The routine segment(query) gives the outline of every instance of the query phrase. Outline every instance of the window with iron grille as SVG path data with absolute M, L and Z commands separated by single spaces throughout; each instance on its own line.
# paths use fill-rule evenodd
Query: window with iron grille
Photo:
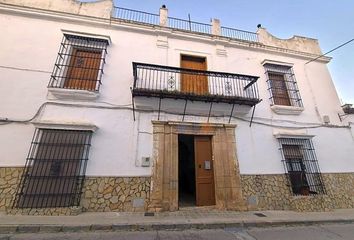
M 288 106 L 303 107 L 302 101 L 300 95 L 294 73 L 292 67 L 272 64 L 266 64 L 264 65 L 266 72 L 268 86 L 268 90 L 269 90 L 272 102 L 275 105 L 281 105 Z
M 80 202 L 82 188 L 84 180 L 89 151 L 92 131 L 63 130 L 45 129 L 36 129 L 27 159 L 24 172 L 19 187 L 14 204 L 15 207 L 22 208 L 68 207 L 69 206 L 78 206 Z
M 107 52 L 108 41 L 104 39 L 86 37 L 66 34 L 64 34 L 56 61 L 48 87 L 55 88 L 59 88 L 94 91 L 98 91 L 100 87 L 103 73 L 103 67 L 105 63 L 105 59 Z
M 284 165 L 287 175 L 291 189 L 294 195 L 324 194 L 325 194 L 325 190 L 320 171 L 314 148 L 311 139 L 283 138 L 279 138 L 280 148 L 282 155 L 282 161 Z

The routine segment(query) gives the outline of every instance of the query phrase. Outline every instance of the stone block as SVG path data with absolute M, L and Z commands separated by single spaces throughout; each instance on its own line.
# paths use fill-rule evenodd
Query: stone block
M 65 225 L 62 227 L 62 231 L 65 232 L 85 232 L 90 231 L 90 226 L 88 225 Z
M 93 231 L 108 231 L 112 229 L 112 225 L 110 224 L 103 225 L 102 223 L 102 225 L 98 224 L 93 224 L 95 225 L 91 225 L 90 230 Z
M 145 200 L 146 199 L 140 198 L 134 198 L 132 202 L 132 206 L 135 208 L 139 208 L 144 206 Z
M 16 233 L 15 232 L 17 231 L 18 225 L 1 225 L 0 228 L 0 234 Z
M 22 233 L 36 233 L 40 231 L 40 225 L 19 225 L 17 229 L 17 232 Z
M 62 230 L 62 226 L 54 225 L 41 225 L 40 228 L 40 232 L 46 232 L 50 233 L 57 232 L 61 232 Z

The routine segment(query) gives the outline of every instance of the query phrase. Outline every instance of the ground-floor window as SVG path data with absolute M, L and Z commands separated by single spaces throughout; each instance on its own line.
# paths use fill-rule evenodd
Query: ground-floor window
M 25 169 L 22 177 L 14 204 L 15 207 L 22 208 L 68 207 L 69 206 L 78 206 L 80 202 L 82 188 L 84 180 L 89 151 L 92 132 L 90 131 L 67 130 L 47 129 L 36 129 L 32 141 L 28 156 L 26 162 Z
M 292 191 L 294 195 L 324 194 L 325 190 L 320 171 L 313 144 L 311 139 L 285 138 L 279 138 L 280 146 L 280 150 L 282 154 L 282 161 L 286 170 L 290 186 Z

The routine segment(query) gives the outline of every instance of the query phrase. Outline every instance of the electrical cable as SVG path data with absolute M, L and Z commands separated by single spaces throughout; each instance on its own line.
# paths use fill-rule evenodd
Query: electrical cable
M 308 62 L 305 63 L 305 65 L 314 61 L 334 51 L 348 44 L 353 41 L 354 41 L 354 38 L 350 40 L 329 51 L 313 59 L 308 61 Z
M 48 73 L 53 73 L 50 71 L 41 70 L 35 69 L 29 69 L 25 68 L 13 67 L 8 66 L 0 65 L 0 68 L 10 69 L 14 70 L 27 71 L 33 72 Z
M 29 119 L 25 120 L 16 120 L 6 119 L 8 118 L 4 119 L 1 119 L 0 122 L 11 123 L 29 123 L 34 120 L 34 119 L 38 117 L 42 110 L 48 102 L 46 102 L 42 104 L 38 109 L 34 116 Z
M 41 105 L 37 111 L 34 116 L 29 119 L 25 120 L 14 120 L 8 119 L 0 120 L 0 125 L 3 125 L 11 123 L 30 123 L 39 116 L 43 108 L 47 105 L 65 106 L 85 108 L 113 109 L 126 110 L 132 111 L 132 107 L 126 107 L 130 105 L 122 105 L 106 106 L 90 105 L 74 104 L 70 103 L 50 102 L 46 102 Z M 290 124 L 302 124 L 306 126 L 287 126 L 276 124 L 267 123 L 255 120 L 253 120 L 253 123 L 260 125 L 272 127 L 284 128 L 291 129 L 300 129 L 319 128 L 323 127 L 332 128 L 350 128 L 350 126 L 343 126 L 324 124 L 307 123 L 297 122 L 289 120 L 281 120 L 267 119 L 272 122 L 277 121 L 287 122 Z M 232 116 L 232 118 L 245 122 L 249 123 L 251 120 L 244 118 L 240 117 Z M 168 114 L 179 115 L 184 115 L 181 113 L 177 113 L 175 112 L 162 110 L 161 112 Z M 141 109 L 136 111 L 148 113 L 154 113 L 158 111 L 152 110 L 143 110 Z M 212 117 L 221 118 L 230 117 L 225 115 L 212 115 Z M 203 117 L 205 115 L 193 113 L 195 114 L 188 114 L 191 116 Z M 265 118 L 259 118 L 265 120 Z M 312 124 L 308 126 L 308 124 Z
M 95 101 L 95 103 L 100 103 L 109 105 L 115 107 L 119 107 L 132 106 L 132 104 L 131 103 L 127 104 L 117 104 L 111 103 L 104 101 Z M 59 100 L 64 102 L 68 101 L 66 102 L 72 102 L 72 100 L 68 99 L 69 100 L 63 99 Z M 87 103 L 91 103 L 93 102 L 87 101 L 79 101 L 82 102 Z M 53 103 L 52 101 L 51 103 Z

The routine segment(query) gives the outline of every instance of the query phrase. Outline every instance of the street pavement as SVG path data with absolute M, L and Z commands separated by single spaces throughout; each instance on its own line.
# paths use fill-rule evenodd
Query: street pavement
M 140 212 L 88 212 L 82 213 L 76 216 L 44 216 L 22 215 L 8 215 L 4 212 L 0 212 L 0 234 L 12 233 L 61 232 L 108 230 L 119 231 L 144 230 L 144 231 L 206 229 L 219 229 L 237 227 L 260 227 L 294 225 L 323 224 L 354 223 L 354 209 L 339 209 L 328 212 L 305 212 L 283 211 L 259 211 L 255 212 L 251 211 L 242 212 L 232 211 L 222 211 L 215 209 L 202 207 L 202 208 L 185 209 L 174 212 L 167 212 L 155 213 L 154 216 L 148 216 Z
M 0 234 L 0 240 L 67 240 L 65 239 L 77 240 L 161 240 L 165 239 L 172 240 L 256 240 L 300 240 L 354 240 L 354 223 L 346 224 L 329 224 L 302 226 L 263 227 L 243 228 L 244 227 L 234 228 L 212 229 L 205 229 L 201 230 L 193 229 L 177 231 L 169 231 L 165 230 L 157 231 L 121 231 L 117 232 L 111 231 L 70 232 L 46 233 L 26 233 Z

